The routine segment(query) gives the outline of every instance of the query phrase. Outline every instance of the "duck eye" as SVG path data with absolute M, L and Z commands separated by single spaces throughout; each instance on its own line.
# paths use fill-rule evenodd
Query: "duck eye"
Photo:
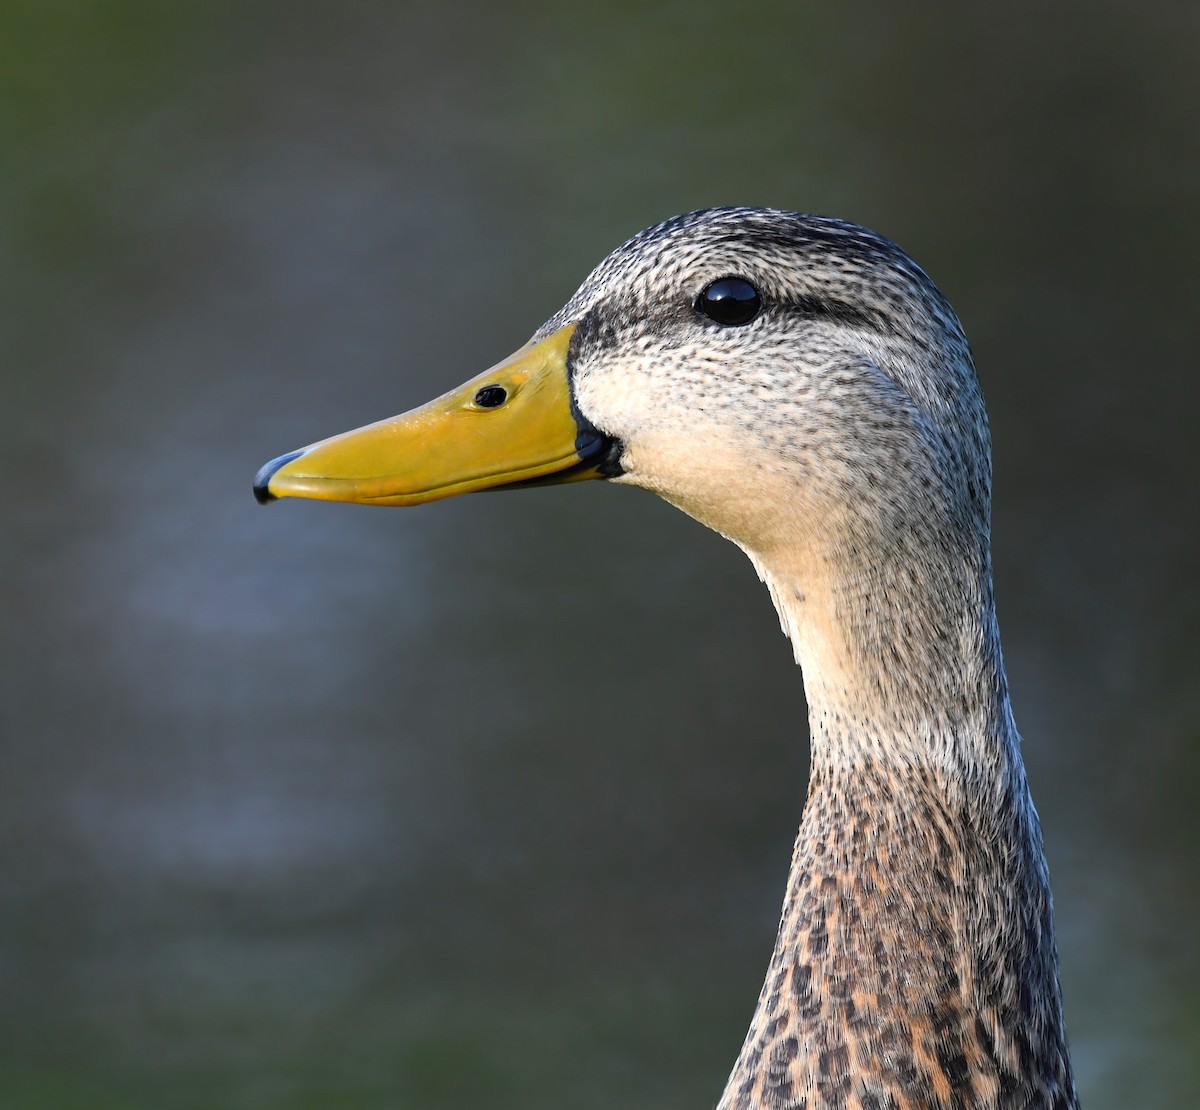
M 503 387 L 496 385 L 487 385 L 478 390 L 474 399 L 476 405 L 483 408 L 494 408 L 500 406 L 507 398 L 507 392 Z
M 740 326 L 748 323 L 761 311 L 762 299 L 756 288 L 744 279 L 731 277 L 717 280 L 709 284 L 697 297 L 695 304 L 697 310 L 718 324 L 725 326 Z

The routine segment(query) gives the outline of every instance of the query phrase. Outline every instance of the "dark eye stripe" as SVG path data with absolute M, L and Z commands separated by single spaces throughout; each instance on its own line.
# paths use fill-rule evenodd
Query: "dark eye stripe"
M 749 282 L 742 278 L 730 277 L 716 280 L 708 285 L 697 297 L 695 303 L 696 310 L 713 321 L 724 326 L 741 326 L 747 324 L 757 316 L 762 306 L 762 299 L 757 289 Z
M 884 333 L 894 333 L 898 330 L 893 318 L 886 313 L 876 309 L 814 295 L 803 295 L 783 301 L 783 306 L 811 317 L 824 317 L 846 325 Z

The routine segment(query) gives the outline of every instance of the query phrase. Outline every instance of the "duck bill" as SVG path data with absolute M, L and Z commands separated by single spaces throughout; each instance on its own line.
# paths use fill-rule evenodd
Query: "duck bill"
M 260 502 L 292 497 L 382 505 L 414 505 L 472 491 L 558 483 L 610 475 L 606 462 L 615 445 L 580 415 L 572 399 L 567 350 L 576 325 L 570 324 L 538 342 L 531 342 L 504 361 L 458 389 L 405 414 L 336 436 L 268 462 L 257 474 L 253 491 Z

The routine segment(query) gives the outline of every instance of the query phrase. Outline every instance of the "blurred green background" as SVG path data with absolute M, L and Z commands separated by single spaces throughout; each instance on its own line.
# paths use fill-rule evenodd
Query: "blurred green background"
M 1055 884 L 1068 1022 L 1083 1099 L 1089 1110 L 1190 1106 L 1200 1083 L 1200 686 L 1197 682 L 1196 310 L 1200 6 L 1179 3 L 939 4 L 506 3 L 6 2 L 0 15 L 0 389 L 5 499 L 0 554 L 0 1107 L 10 1108 L 695 1108 L 713 1105 L 740 1044 L 770 950 L 807 772 L 802 687 L 765 592 L 738 551 L 647 495 L 598 483 L 388 512 L 297 502 L 258 509 L 248 483 L 268 457 L 421 402 L 508 354 L 629 234 L 670 214 L 713 203 L 768 204 L 839 215 L 874 227 L 903 244 L 937 280 L 963 317 L 989 398 L 996 446 L 995 559 L 1005 649 Z

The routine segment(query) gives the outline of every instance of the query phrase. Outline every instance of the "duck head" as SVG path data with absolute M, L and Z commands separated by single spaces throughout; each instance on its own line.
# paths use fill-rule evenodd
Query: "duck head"
M 407 506 L 475 490 L 600 478 L 650 489 L 745 549 L 774 594 L 786 630 L 796 641 L 796 599 L 845 596 L 892 563 L 901 577 L 956 578 L 943 588 L 961 592 L 964 579 L 986 580 L 990 469 L 986 415 L 968 347 L 952 309 L 919 267 L 894 244 L 867 230 L 838 220 L 767 209 L 721 208 L 676 217 L 636 235 L 606 258 L 524 348 L 467 384 L 411 412 L 283 456 L 262 467 L 254 486 L 260 501 L 292 496 Z

